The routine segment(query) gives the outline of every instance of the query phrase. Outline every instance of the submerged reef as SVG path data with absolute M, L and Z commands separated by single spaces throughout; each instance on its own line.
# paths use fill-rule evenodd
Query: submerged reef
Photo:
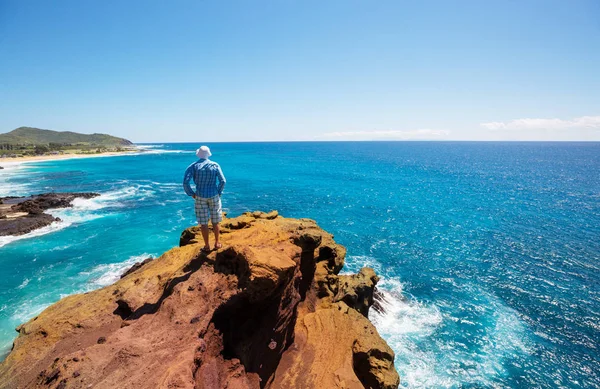
M 222 249 L 205 254 L 198 227 L 187 228 L 181 235 L 180 246 L 135 267 L 114 284 L 92 292 L 66 297 L 18 328 L 19 334 L 9 355 L 0 365 L 0 388 L 232 388 L 398 388 L 399 378 L 394 366 L 394 353 L 368 319 L 378 277 L 372 269 L 363 267 L 358 274 L 338 275 L 344 264 L 345 248 L 335 243 L 332 235 L 324 231 L 312 220 L 283 218 L 274 211 L 269 213 L 255 212 L 224 220 L 222 226 Z

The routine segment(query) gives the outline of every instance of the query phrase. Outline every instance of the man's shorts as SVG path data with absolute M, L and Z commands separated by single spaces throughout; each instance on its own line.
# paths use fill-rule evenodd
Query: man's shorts
M 209 198 L 204 198 L 196 197 L 195 202 L 195 211 L 198 224 L 207 225 L 210 217 L 212 224 L 218 223 L 222 221 L 222 211 L 221 200 L 219 195 Z

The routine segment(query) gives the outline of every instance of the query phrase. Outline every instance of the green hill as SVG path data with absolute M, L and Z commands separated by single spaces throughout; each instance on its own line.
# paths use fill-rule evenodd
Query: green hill
M 12 131 L 4 134 L 0 134 L 0 144 L 21 145 L 47 145 L 51 144 L 70 145 L 78 145 L 106 147 L 127 146 L 134 145 L 130 140 L 105 134 L 83 134 L 74 132 L 66 131 L 61 132 L 28 127 L 20 127 Z

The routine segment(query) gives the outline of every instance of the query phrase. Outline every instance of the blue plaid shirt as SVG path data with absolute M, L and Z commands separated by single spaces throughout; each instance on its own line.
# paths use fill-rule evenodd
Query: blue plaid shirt
M 191 196 L 195 195 L 202 198 L 210 198 L 222 194 L 226 181 L 222 171 L 218 163 L 205 159 L 201 159 L 190 165 L 186 170 L 183 181 L 183 187 L 187 195 Z M 194 192 L 190 185 L 190 181 L 192 178 L 196 186 L 196 190 Z

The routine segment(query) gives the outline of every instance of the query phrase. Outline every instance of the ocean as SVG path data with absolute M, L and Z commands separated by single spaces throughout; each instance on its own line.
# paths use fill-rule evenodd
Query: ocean
M 363 266 L 372 266 L 382 278 L 379 287 L 386 294 L 386 314 L 370 313 L 370 318 L 395 352 L 402 388 L 600 388 L 600 143 L 392 142 L 313 142 L 307 143 L 210 143 L 214 160 L 220 163 L 228 182 L 222 199 L 227 212 L 234 216 L 246 211 L 276 209 L 285 217 L 313 218 L 348 249 L 344 272 L 355 272 Z M 125 269 L 148 256 L 156 256 L 177 245 L 181 231 L 194 223 L 193 203 L 182 191 L 181 181 L 185 168 L 194 161 L 196 144 L 142 144 L 148 152 L 137 155 L 40 162 L 10 166 L 0 172 L 0 196 L 70 191 L 99 192 L 102 196 L 88 200 L 76 199 L 73 208 L 51 211 L 63 221 L 21 237 L 0 237 L 0 359 L 8 353 L 16 333 L 14 328 L 62 297 L 99 288 L 114 282 Z

